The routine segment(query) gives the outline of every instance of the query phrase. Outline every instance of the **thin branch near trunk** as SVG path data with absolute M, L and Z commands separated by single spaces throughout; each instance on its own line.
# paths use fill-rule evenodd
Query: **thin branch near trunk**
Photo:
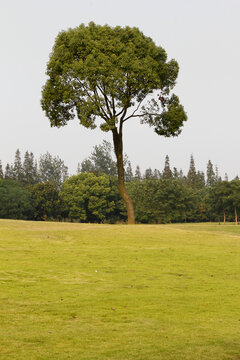
M 143 99 L 138 103 L 137 108 L 133 111 L 134 112 L 122 121 L 124 122 L 133 117 L 138 117 L 143 116 L 143 114 L 139 114 L 135 115 L 137 111 L 138 111 L 140 106 L 142 103 L 144 99 Z
M 99 116 L 103 118 L 107 123 L 109 119 L 105 111 L 102 106 L 98 105 L 100 104 L 100 102 L 99 96 L 95 88 L 93 91 L 93 94 L 91 94 L 91 90 L 87 88 L 87 86 L 83 83 L 85 82 L 81 82 L 80 79 L 76 78 L 77 79 L 73 79 L 78 83 L 85 94 L 85 96 L 89 97 L 94 104 L 95 104 L 98 109 L 99 113 Z
M 93 90 L 95 98 L 95 103 L 98 108 L 102 113 L 103 115 L 100 116 L 108 123 L 109 119 L 109 118 L 105 111 L 103 107 L 99 105 L 100 101 L 99 100 L 99 96 L 96 89 Z
M 111 98 L 112 98 L 112 103 L 113 115 L 116 116 L 115 102 L 113 95 Z
M 98 90 L 100 91 L 104 98 L 107 110 L 110 117 L 111 119 L 113 115 L 112 113 L 109 104 L 110 106 L 110 102 L 104 90 L 102 90 L 100 85 L 97 85 Z

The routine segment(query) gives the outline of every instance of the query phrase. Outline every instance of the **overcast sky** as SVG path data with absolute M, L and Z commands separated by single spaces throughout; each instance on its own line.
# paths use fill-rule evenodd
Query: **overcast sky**
M 134 168 L 138 163 L 143 171 L 148 167 L 163 169 L 165 154 L 169 155 L 171 165 L 188 172 L 190 155 L 193 154 L 197 169 L 205 171 L 208 159 L 218 166 L 222 177 L 226 171 L 231 178 L 240 173 L 240 120 L 239 115 L 240 49 L 239 43 L 240 31 L 240 0 L 123 0 L 119 1 L 113 0 L 0 0 L 0 35 L 1 39 L 0 94 L 0 118 L 1 122 L 0 139 L 0 158 L 4 166 L 9 162 L 13 162 L 15 150 L 19 148 L 22 154 L 27 150 L 32 151 L 36 157 L 48 151 L 53 155 L 59 155 L 65 162 L 71 173 L 76 172 L 77 164 L 90 154 L 94 145 L 99 144 L 105 139 L 111 141 L 110 134 L 103 133 L 99 130 L 90 130 L 83 128 L 76 119 L 61 129 L 52 128 L 40 107 L 41 89 L 45 82 L 46 65 L 56 36 L 62 30 L 92 21 L 98 24 L 121 25 L 135 26 L 165 49 L 169 57 L 178 60 L 180 71 L 175 91 L 188 114 L 188 121 L 184 126 L 182 133 L 178 138 L 166 139 L 155 134 L 152 129 L 133 120 L 125 129 L 124 148 Z

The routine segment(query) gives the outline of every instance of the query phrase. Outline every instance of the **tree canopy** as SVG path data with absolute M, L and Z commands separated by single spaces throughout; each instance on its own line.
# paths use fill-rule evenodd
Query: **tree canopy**
M 187 117 L 177 95 L 170 93 L 176 82 L 179 68 L 175 60 L 167 61 L 167 54 L 163 48 L 155 45 L 152 39 L 144 35 L 139 29 L 127 27 L 123 28 L 97 25 L 92 22 L 87 26 L 83 25 L 61 32 L 57 37 L 47 67 L 48 78 L 42 92 L 42 107 L 49 119 L 52 126 L 61 127 L 77 116 L 81 125 L 93 130 L 98 124 L 96 119 L 101 119 L 100 128 L 104 131 L 112 131 L 114 146 L 117 162 L 119 190 L 127 208 L 129 223 L 134 222 L 134 213 L 132 203 L 126 191 L 124 183 L 123 154 L 123 147 L 122 136 L 124 123 L 132 118 L 137 118 L 152 127 L 156 133 L 167 137 L 179 135 L 182 126 Z
M 0 179 L 0 218 L 23 219 L 32 219 L 33 206 L 31 200 L 30 195 L 28 191 L 22 184 L 17 181 L 13 180 L 8 180 Z
M 78 173 L 83 172 L 93 172 L 97 174 L 99 174 L 103 173 L 109 176 L 116 176 L 117 172 L 116 162 L 113 160 L 112 155 L 112 147 L 111 143 L 105 140 L 103 140 L 102 144 L 94 146 L 93 152 L 91 153 L 90 157 L 87 158 L 81 162 L 82 163 L 78 165 Z
M 81 221 L 100 222 L 106 220 L 106 215 L 114 212 L 115 208 L 115 198 L 113 190 L 111 188 L 110 180 L 107 175 L 103 174 L 98 176 L 92 173 L 82 173 L 75 176 L 75 175 L 65 181 L 60 192 L 60 197 L 68 208 L 70 218 Z

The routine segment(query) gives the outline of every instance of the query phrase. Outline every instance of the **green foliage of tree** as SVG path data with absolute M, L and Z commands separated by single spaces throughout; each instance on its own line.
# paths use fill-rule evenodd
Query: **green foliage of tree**
M 183 108 L 177 96 L 171 92 L 176 82 L 179 68 L 175 60 L 167 61 L 167 55 L 163 48 L 156 46 L 152 39 L 143 35 L 137 28 L 101 26 L 91 23 L 87 26 L 81 25 L 73 29 L 61 32 L 57 37 L 47 67 L 48 79 L 43 89 L 42 96 L 42 107 L 49 119 L 52 126 L 60 127 L 67 124 L 67 122 L 77 116 L 82 126 L 92 129 L 97 126 L 96 118 L 101 118 L 100 130 L 112 132 L 115 153 L 117 158 L 118 182 L 120 193 L 127 208 L 129 223 L 134 223 L 134 212 L 131 199 L 127 193 L 124 182 L 123 145 L 123 128 L 126 122 L 132 118 L 140 119 L 142 123 L 152 126 L 157 134 L 169 137 L 179 135 L 184 122 L 187 118 Z
M 112 155 L 113 148 L 110 142 L 104 140 L 102 144 L 94 146 L 93 152 L 91 153 L 90 157 L 86 159 L 81 163 L 80 167 L 79 172 L 92 172 L 98 174 L 105 174 L 109 176 L 115 176 L 117 175 L 117 171 L 116 162 L 113 160 Z
M 15 178 L 14 172 L 13 170 L 13 166 L 8 163 L 7 162 L 5 169 L 4 179 L 14 180 Z
M 205 176 L 204 172 L 200 171 L 197 171 L 196 175 L 195 182 L 194 186 L 197 188 L 202 189 L 205 187 Z
M 163 223 L 170 222 L 185 221 L 188 212 L 191 206 L 191 192 L 187 186 L 180 180 L 174 179 L 161 179 L 159 180 L 144 180 L 142 181 L 136 180 L 128 184 L 128 190 L 133 200 L 135 207 L 137 221 L 145 223 Z
M 181 177 L 180 176 L 179 172 L 175 166 L 173 169 L 173 170 L 172 174 L 173 178 L 177 179 Z
M 15 155 L 14 163 L 13 168 L 13 179 L 22 182 L 23 180 L 24 175 L 23 174 L 23 169 L 22 165 L 21 154 L 19 149 L 17 149 Z
M 62 184 L 68 177 L 68 169 L 63 160 L 62 160 L 57 156 L 53 157 L 48 151 L 46 154 L 40 156 L 39 163 L 39 181 L 43 183 L 48 182 L 54 185 L 57 190 L 59 190 Z
M 144 179 L 149 179 L 147 180 L 153 179 L 153 172 L 151 168 L 150 167 L 145 170 Z
M 205 198 L 207 194 L 207 190 L 206 188 L 201 186 L 201 182 L 200 184 L 197 183 L 193 188 L 188 186 L 189 200 L 189 205 L 188 210 L 186 213 L 186 221 L 189 222 L 196 222 L 209 221 L 208 216 L 208 210 Z
M 134 178 L 140 180 L 142 178 L 141 171 L 139 165 L 137 165 L 136 168 Z
M 38 174 L 37 163 L 34 159 L 34 156 L 32 152 L 29 153 L 27 150 L 25 153 L 23 164 L 23 182 L 26 184 L 32 185 L 38 183 Z
M 173 177 L 173 176 L 170 166 L 170 160 L 168 155 L 166 155 L 165 160 L 164 168 L 162 174 L 162 178 L 165 179 L 169 179 Z
M 222 179 L 220 175 L 219 177 L 219 172 L 217 164 L 215 167 L 215 172 L 216 182 L 222 181 Z M 228 179 L 227 180 L 228 182 Z
M 85 159 L 80 163 L 82 164 L 78 164 L 77 173 L 77 174 L 82 173 L 86 173 L 90 172 L 97 173 L 96 169 L 95 169 L 94 165 L 90 159 L 88 158 L 86 159 Z
M 127 164 L 125 172 L 125 181 L 128 182 L 132 181 L 133 179 L 133 173 L 131 163 L 130 161 L 127 161 Z
M 209 186 L 213 186 L 216 182 L 216 176 L 214 171 L 212 162 L 209 160 L 207 164 L 207 174 L 206 185 Z
M 217 183 L 216 183 L 214 187 L 210 188 L 206 201 L 208 202 L 210 210 L 212 214 L 217 216 L 219 220 L 219 222 L 222 217 L 225 223 L 227 214 L 231 212 L 231 203 L 230 199 L 231 191 L 231 186 L 229 182 L 227 181 L 222 181 Z
M 33 208 L 34 206 L 33 216 L 35 220 L 43 220 L 56 219 L 61 213 L 61 205 L 60 201 L 58 197 L 58 193 L 53 184 L 46 182 L 45 184 L 41 183 L 33 185 L 28 187 L 30 194 L 32 202 Z
M 17 219 L 32 219 L 33 206 L 31 200 L 30 195 L 27 189 L 17 181 L 13 180 L 6 180 L 0 179 L 0 218 Z
M 187 182 L 189 186 L 193 188 L 194 187 L 196 186 L 197 178 L 197 174 L 195 166 L 195 162 L 192 154 L 190 158 L 190 163 L 189 170 L 187 176 Z
M 71 177 L 63 183 L 62 188 L 59 195 L 69 212 L 69 216 L 70 218 L 85 222 L 102 222 L 106 220 L 108 216 L 114 213 L 116 204 L 114 200 L 115 196 L 114 191 L 114 187 L 112 187 L 108 176 L 104 174 L 98 176 L 92 173 L 81 173 Z
M 161 173 L 158 169 L 154 169 L 153 174 L 153 179 L 160 179 L 161 177 Z

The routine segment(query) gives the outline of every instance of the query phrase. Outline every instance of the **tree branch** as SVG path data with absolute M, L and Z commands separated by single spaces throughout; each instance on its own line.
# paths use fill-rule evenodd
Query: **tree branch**
M 96 88 L 92 91 L 94 92 L 95 99 L 97 103 L 98 104 L 96 104 L 101 114 L 102 111 L 101 117 L 108 123 L 109 118 L 108 117 L 103 107 L 99 105 L 100 102 L 98 94 Z
M 117 117 L 123 113 L 125 109 L 125 107 L 124 107 L 119 111 L 120 112 L 116 114 L 116 118 Z
M 110 102 L 107 96 L 104 91 L 104 90 L 101 89 L 100 85 L 97 85 L 97 87 L 103 96 L 105 100 L 105 102 L 109 116 L 112 118 L 112 116 L 113 116 L 110 108 L 109 105 Z
M 133 111 L 133 113 L 127 117 L 128 118 L 123 119 L 123 123 L 124 122 L 131 118 L 131 117 L 135 117 L 144 116 L 140 114 L 139 115 L 135 115 L 135 114 L 139 109 L 140 106 L 144 99 L 142 99 L 138 104 L 137 108 Z
M 83 82 L 81 82 L 79 78 L 76 78 L 75 81 L 77 81 L 79 84 L 81 88 L 85 93 L 85 95 L 89 97 L 91 100 L 96 106 L 98 110 L 101 117 L 108 123 L 109 118 L 108 118 L 107 114 L 104 109 L 100 104 L 100 101 L 99 96 L 95 88 L 93 91 L 93 97 L 89 90 Z
M 113 95 L 112 97 L 112 103 L 113 113 L 114 117 L 116 114 L 115 105 L 115 101 Z

